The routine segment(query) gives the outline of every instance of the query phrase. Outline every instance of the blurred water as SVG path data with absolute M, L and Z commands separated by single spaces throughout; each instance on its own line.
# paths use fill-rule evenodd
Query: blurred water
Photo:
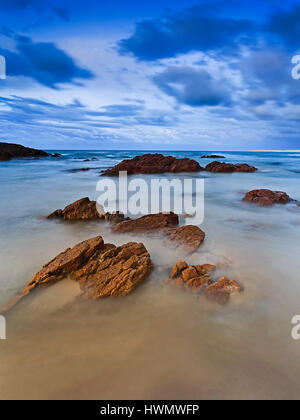
M 192 177 L 205 177 L 205 221 L 201 227 L 206 233 L 206 240 L 199 252 L 186 259 L 192 263 L 228 263 L 219 273 L 230 275 L 244 284 L 246 292 L 233 298 L 226 308 L 199 302 L 195 297 L 163 286 L 163 277 L 155 274 L 134 293 L 124 299 L 84 302 L 76 300 L 77 290 L 73 283 L 62 283 L 33 296 L 8 316 L 8 340 L 0 343 L 0 398 L 263 398 L 300 398 L 300 343 L 291 339 L 291 318 L 300 312 L 299 254 L 300 232 L 300 208 L 293 205 L 260 208 L 241 202 L 244 192 L 258 188 L 266 188 L 285 191 L 295 199 L 300 200 L 300 153 L 284 152 L 222 152 L 225 162 L 254 164 L 260 170 L 253 174 L 191 174 Z M 43 216 L 82 197 L 97 198 L 96 185 L 101 170 L 114 165 L 120 161 L 146 152 L 126 151 L 58 151 L 63 158 L 0 162 L 0 304 L 15 294 L 44 263 L 66 248 L 101 233 L 106 242 L 121 244 L 131 240 L 144 241 L 155 264 L 173 264 L 179 259 L 157 239 L 112 234 L 109 226 L 102 222 L 68 223 L 42 220 Z M 199 158 L 208 152 L 163 152 L 178 157 L 190 157 L 205 165 L 211 161 Z M 83 167 L 92 168 L 87 172 L 68 172 Z

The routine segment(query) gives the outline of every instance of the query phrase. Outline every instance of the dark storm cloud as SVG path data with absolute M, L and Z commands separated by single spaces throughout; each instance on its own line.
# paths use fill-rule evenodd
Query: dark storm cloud
M 16 41 L 16 51 L 11 51 L 0 48 L 0 55 L 4 56 L 7 64 L 7 76 L 23 76 L 32 78 L 41 84 L 53 88 L 58 88 L 58 84 L 67 83 L 76 83 L 76 79 L 90 79 L 94 76 L 90 71 L 79 66 L 75 62 L 67 53 L 60 49 L 53 43 L 35 43 L 28 37 L 16 35 L 8 32 L 7 28 L 2 28 L 1 33 L 8 35 Z
M 197 6 L 187 9 L 178 15 L 174 14 L 161 19 L 145 20 L 136 24 L 135 30 L 132 36 L 119 42 L 119 49 L 121 53 L 131 53 L 137 58 L 141 60 L 154 60 L 168 57 L 172 57 L 180 53 L 185 53 L 196 50 L 205 51 L 233 46 L 241 34 L 245 35 L 252 34 L 253 25 L 250 21 L 242 19 L 233 19 L 226 17 L 218 17 L 214 12 L 214 7 L 209 8 L 201 6 Z
M 192 106 L 192 107 L 225 105 L 230 103 L 230 99 L 229 92 L 221 86 L 225 84 L 213 78 L 206 70 L 187 67 L 169 67 L 163 72 L 156 75 L 153 79 L 157 86 L 168 95 L 173 97 L 180 103 Z
M 270 21 L 266 27 L 266 31 L 278 37 L 278 40 L 282 42 L 286 47 L 291 48 L 299 48 L 300 34 L 300 6 L 296 5 L 291 9 L 286 11 L 280 10 L 273 14 Z
M 40 7 L 42 2 L 39 0 L 0 0 L 0 10 L 22 10 L 26 9 L 31 6 L 36 7 Z

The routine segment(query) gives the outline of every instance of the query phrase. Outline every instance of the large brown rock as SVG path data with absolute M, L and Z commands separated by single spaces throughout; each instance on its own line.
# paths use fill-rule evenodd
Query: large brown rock
M 7 143 L 2 143 L 1 141 L 0 146 L 0 161 L 6 161 L 10 160 L 14 158 L 30 158 L 28 157 L 39 158 L 51 156 L 49 154 L 43 151 L 35 149 L 25 147 L 21 145 L 17 144 Z
M 90 260 L 79 270 L 72 274 L 72 278 L 78 280 L 81 288 L 88 296 L 94 299 L 102 298 L 112 296 L 123 296 L 128 294 L 147 277 L 153 267 L 149 254 L 143 244 L 131 242 L 119 247 L 106 245 L 106 250 Z
M 113 213 L 112 214 L 98 211 L 96 201 L 91 201 L 87 196 L 69 205 L 63 210 L 59 209 L 47 216 L 47 219 L 62 218 L 69 221 L 88 220 L 92 220 L 101 219 L 109 221 L 113 224 L 116 224 L 126 220 L 123 214 L 119 212 Z
M 69 205 L 63 210 L 59 209 L 47 216 L 48 219 L 57 218 L 62 218 L 65 220 L 73 221 L 76 220 L 91 220 L 100 218 L 99 214 L 97 210 L 96 201 L 90 201 L 88 197 L 85 197 Z
M 184 255 L 191 253 L 197 250 L 203 242 L 205 238 L 205 234 L 198 226 L 190 225 L 186 225 L 178 228 L 170 228 L 165 230 L 165 234 L 169 237 L 166 238 L 166 243 L 173 248 Z
M 98 236 L 85 241 L 84 241 L 76 245 L 72 248 L 70 248 L 59 254 L 52 260 L 43 266 L 43 268 L 34 276 L 20 293 L 24 295 L 28 294 L 32 289 L 45 285 L 49 285 L 74 273 L 86 264 L 90 258 L 97 256 L 107 249 L 113 247 L 113 245 L 105 245 L 102 236 Z
M 254 190 L 247 193 L 243 199 L 243 201 L 251 203 L 254 203 L 260 206 L 269 206 L 275 204 L 287 204 L 293 200 L 284 192 L 278 191 L 273 191 L 266 189 L 260 189 L 258 190 Z
M 169 227 L 178 225 L 179 221 L 178 215 L 172 213 L 160 213 L 147 215 L 134 220 L 125 221 L 118 224 L 114 227 L 114 232 L 119 233 L 128 233 L 151 232 L 155 231 L 162 230 Z
M 222 162 L 214 161 L 206 166 L 205 170 L 210 172 L 219 173 L 223 173 L 244 172 L 254 172 L 258 169 L 254 167 L 247 164 L 233 164 Z
M 44 286 L 48 286 L 67 277 L 77 281 L 83 293 L 89 297 L 95 299 L 113 296 L 123 296 L 128 294 L 147 277 L 153 267 L 149 254 L 143 244 L 133 242 L 117 247 L 112 244 L 104 244 L 102 237 L 99 236 L 80 243 L 73 247 L 61 253 L 43 267 L 29 282 L 24 289 L 20 291 L 19 296 L 11 301 L 11 306 L 7 305 L 6 310 L 10 308 L 34 289 Z
M 194 160 L 186 158 L 180 159 L 170 156 L 165 156 L 161 154 L 146 154 L 141 156 L 137 156 L 130 160 L 125 160 L 120 163 L 114 167 L 110 169 L 106 170 L 101 174 L 104 176 L 118 176 L 120 171 L 127 171 L 127 175 L 138 174 L 156 174 L 167 173 L 194 172 L 198 172 L 204 170 L 199 163 Z

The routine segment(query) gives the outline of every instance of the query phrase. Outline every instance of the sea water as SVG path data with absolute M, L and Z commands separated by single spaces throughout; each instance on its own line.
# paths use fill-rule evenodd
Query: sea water
M 293 204 L 263 208 L 241 202 L 246 191 L 259 188 L 286 191 L 293 199 L 300 200 L 300 152 L 220 152 L 226 162 L 251 164 L 260 169 L 255 173 L 215 174 L 203 172 L 189 176 L 205 178 L 205 218 L 201 228 L 206 232 L 206 240 L 196 253 L 185 259 L 192 264 L 217 263 L 219 275 L 226 275 L 239 281 L 245 286 L 245 292 L 234 296 L 226 307 L 197 299 L 194 295 L 173 289 L 164 284 L 164 275 L 155 272 L 132 294 L 124 298 L 89 301 L 80 299 L 77 284 L 67 279 L 30 296 L 6 316 L 6 340 L 0 340 L 0 398 L 168 399 L 271 398 L 300 398 L 300 341 L 293 340 L 291 319 L 300 312 L 299 246 L 300 242 L 300 208 Z M 43 219 L 47 214 L 85 196 L 95 200 L 99 195 L 95 188 L 102 170 L 145 152 L 127 151 L 57 151 L 63 157 L 37 160 L 15 160 L 0 163 L 0 305 L 15 295 L 46 262 L 65 249 L 93 236 L 102 235 L 105 241 L 118 245 L 135 240 L 144 242 L 155 265 L 172 265 L 179 259 L 171 249 L 166 248 L 161 239 L 112 233 L 109 225 L 104 222 L 69 223 Z M 207 152 L 162 152 L 167 155 L 196 159 L 203 166 L 211 161 L 200 157 Z M 81 168 L 91 168 L 85 172 L 71 172 Z M 183 179 L 186 174 L 173 175 Z M 162 175 L 171 179 L 172 175 Z

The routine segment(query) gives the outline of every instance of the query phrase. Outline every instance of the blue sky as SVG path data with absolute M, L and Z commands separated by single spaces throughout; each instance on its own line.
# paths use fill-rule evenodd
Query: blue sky
M 292 57 L 300 52 L 300 1 L 261 0 L 252 2 L 231 0 L 211 1 L 165 0 L 146 2 L 127 0 L 64 0 L 0 0 L 0 55 L 5 57 L 7 65 L 7 79 L 0 81 L 0 140 L 48 149 L 237 150 L 272 149 L 300 149 L 300 81 L 292 78 Z

